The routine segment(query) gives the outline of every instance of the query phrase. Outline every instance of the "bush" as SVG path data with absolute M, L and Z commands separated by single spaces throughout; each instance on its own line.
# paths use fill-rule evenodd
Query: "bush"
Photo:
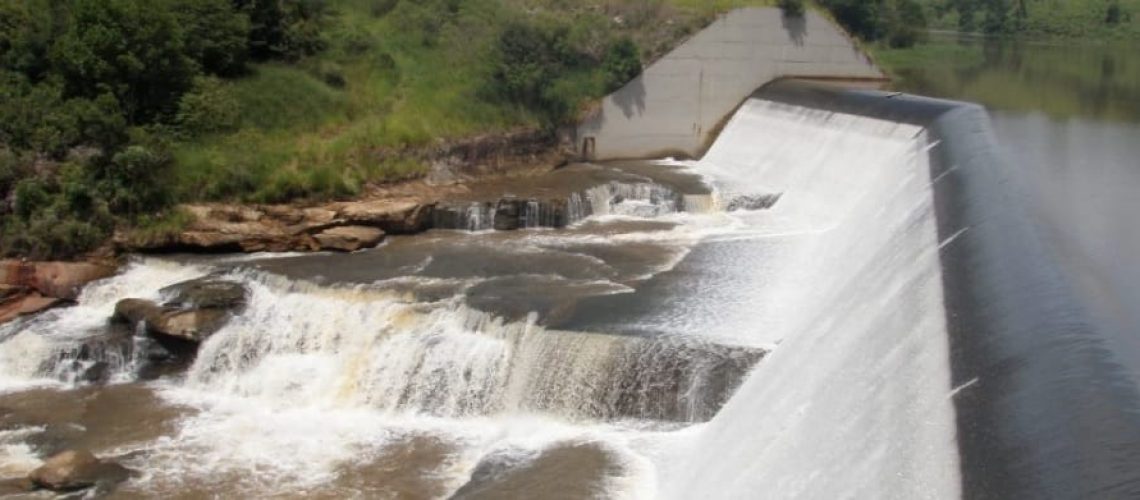
M 588 60 L 583 54 L 573 51 L 567 41 L 568 28 L 558 25 L 548 26 L 526 23 L 511 23 L 500 34 L 498 45 L 498 65 L 493 78 L 499 94 L 540 114 L 550 123 L 559 123 L 569 118 L 575 107 L 571 96 L 561 91 L 553 91 L 560 80 L 568 77 Z M 616 64 L 625 62 L 620 60 Z
M 116 213 L 133 216 L 164 210 L 172 199 L 165 180 L 171 161 L 169 156 L 151 147 L 132 145 L 115 155 L 109 164 L 103 166 L 97 177 L 110 209 Z
M 228 85 L 216 78 L 202 77 L 195 80 L 193 89 L 181 97 L 176 121 L 182 132 L 191 136 L 230 131 L 237 128 L 240 118 L 240 104 Z
M 383 17 L 395 9 L 399 2 L 399 0 L 371 0 L 369 11 L 373 17 Z
M 342 89 L 347 85 L 347 80 L 344 74 L 344 70 L 342 66 L 332 61 L 322 61 L 317 65 L 316 72 L 318 77 L 326 84 L 333 88 Z
M 34 215 L 46 209 L 49 205 L 51 201 L 45 185 L 39 178 L 25 178 L 17 183 L 14 190 L 14 201 L 13 206 L 15 215 L 23 219 L 28 219 Z
M 1107 8 L 1105 19 L 1105 23 L 1109 25 L 1116 25 L 1123 21 L 1125 16 L 1119 2 L 1114 0 Z
M 630 37 L 623 37 L 609 47 L 603 61 L 603 69 L 605 76 L 605 84 L 606 92 L 617 90 L 638 76 L 642 70 L 638 47 Z

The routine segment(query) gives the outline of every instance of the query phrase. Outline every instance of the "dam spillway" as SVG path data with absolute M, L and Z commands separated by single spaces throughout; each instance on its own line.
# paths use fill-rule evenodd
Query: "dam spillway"
M 119 276 L 88 286 L 77 305 L 1 329 L 0 360 L 5 390 L 39 390 L 41 405 L 66 405 L 48 394 L 86 387 L 85 370 L 100 363 L 110 382 L 146 391 L 134 412 L 162 417 L 174 434 L 150 438 L 109 427 L 124 438 L 103 446 L 146 474 L 123 493 L 149 496 L 184 488 L 204 494 L 382 495 L 400 491 L 433 497 L 520 498 L 547 494 L 556 477 L 576 477 L 564 497 L 717 498 L 945 498 L 1130 496 L 1136 434 L 1133 379 L 1101 348 L 1097 323 L 1048 261 L 1048 247 L 1018 204 L 992 141 L 984 111 L 972 105 L 785 81 L 766 86 L 743 104 L 701 161 L 655 163 L 704 178 L 714 201 L 696 214 L 678 210 L 678 196 L 598 196 L 617 205 L 560 230 L 534 229 L 506 233 L 445 231 L 346 256 L 249 257 L 200 261 L 140 260 Z M 160 297 L 165 286 L 204 275 L 245 283 L 249 305 L 203 345 L 184 375 L 139 382 L 138 332 L 117 343 L 104 332 L 115 302 L 127 296 Z M 18 436 L 58 432 L 48 423 L 3 437 L 9 463 L 32 451 Z M 521 297 L 539 295 L 560 306 L 512 316 Z M 728 200 L 778 194 L 778 201 L 762 208 L 731 208 Z M 656 266 L 632 265 L 624 247 L 629 247 Z M 248 470 L 260 470 L 258 482 L 239 480 Z M 403 467 L 389 461 L 397 456 L 416 457 Z M 503 252 L 510 266 L 492 264 Z M 192 465 L 186 455 L 208 457 Z
M 1073 285 L 1054 240 L 1039 222 L 996 144 L 984 109 L 968 104 L 784 80 L 763 87 L 740 103 L 701 159 L 590 166 L 615 171 L 614 177 L 550 201 L 520 197 L 505 205 L 464 199 L 436 214 L 437 232 L 394 238 L 378 249 L 342 254 L 138 258 L 117 276 L 86 287 L 77 305 L 0 327 L 0 471 L 18 473 L 61 441 L 86 446 L 140 472 L 115 492 L 125 497 L 496 498 L 1132 498 L 1140 492 L 1140 430 L 1135 372 L 1113 351 L 1083 289 Z M 178 370 L 153 372 L 147 324 L 109 325 L 121 298 L 169 301 L 167 287 L 203 276 L 243 284 L 247 303 Z M 493 232 L 501 214 L 522 231 Z

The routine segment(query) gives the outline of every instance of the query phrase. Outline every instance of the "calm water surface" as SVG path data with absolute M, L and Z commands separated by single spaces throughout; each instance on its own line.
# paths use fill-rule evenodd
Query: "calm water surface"
M 1059 272 L 1067 273 L 1081 290 L 1087 306 L 1109 325 L 1114 351 L 1135 374 L 1140 374 L 1140 309 L 1134 306 L 1140 304 L 1140 44 L 1109 44 L 1001 42 L 939 38 L 907 55 L 925 55 L 911 58 L 888 53 L 886 59 L 900 58 L 895 86 L 899 91 L 978 102 L 990 109 L 995 134 L 1005 150 L 1020 193 L 1029 199 L 1041 231 L 1054 243 Z

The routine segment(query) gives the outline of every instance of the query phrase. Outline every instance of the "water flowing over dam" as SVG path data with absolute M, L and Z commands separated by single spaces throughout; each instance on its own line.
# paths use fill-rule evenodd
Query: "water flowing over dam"
M 592 209 L 565 229 L 466 233 L 447 230 L 355 254 L 137 261 L 116 277 L 88 286 L 75 306 L 0 328 L 0 382 L 5 391 L 34 390 L 48 410 L 65 404 L 45 394 L 87 385 L 94 367 L 105 381 L 145 391 L 132 410 L 177 430 L 163 437 L 124 431 L 97 418 L 85 431 L 127 436 L 103 445 L 145 475 L 123 488 L 126 494 L 159 495 L 178 490 L 209 494 L 415 495 L 432 497 L 511 498 L 553 495 L 550 484 L 564 484 L 562 497 L 748 498 L 942 498 L 1127 496 L 1136 493 L 1137 428 L 1135 381 L 1099 347 L 1097 324 L 1043 260 L 1050 257 L 1017 204 L 1011 204 L 984 111 L 970 105 L 782 81 L 762 89 L 740 107 L 701 161 L 658 161 L 650 167 L 699 176 L 712 190 L 709 204 L 685 203 L 687 187 L 658 184 L 601 185 L 590 193 Z M 145 333 L 106 327 L 117 301 L 128 296 L 161 299 L 166 286 L 204 275 L 244 283 L 248 305 L 202 346 L 184 374 L 147 382 Z M 6 460 L 15 464 L 33 450 L 19 437 L 53 432 L 51 423 L 3 436 Z M 537 294 L 556 307 L 514 307 Z M 757 208 L 732 202 L 759 197 L 770 201 Z M 511 267 L 493 264 L 503 251 Z M 256 468 L 257 481 L 240 479 Z
M 698 157 L 569 164 L 535 180 L 532 193 L 501 185 L 435 205 L 429 232 L 390 237 L 378 248 L 344 253 L 134 256 L 116 276 L 88 284 L 74 304 L 0 326 L 0 479 L 22 476 L 64 445 L 90 449 L 136 471 L 111 497 L 281 498 L 690 499 L 1136 498 L 1140 491 L 1140 350 L 1128 334 L 1136 328 L 1134 312 L 1106 322 L 1101 290 L 1083 281 L 1074 252 L 1034 208 L 1044 202 L 1049 218 L 1071 213 L 1025 194 L 1033 182 L 1007 163 L 981 106 L 793 79 L 758 85 L 778 75 L 826 76 L 839 67 L 858 80 L 881 77 L 835 28 L 813 12 L 804 24 L 788 25 L 770 8 L 725 18 L 634 84 L 616 94 L 580 132 L 599 133 L 598 158 L 637 156 L 680 138 L 676 151 Z M 163 314 L 195 313 L 180 288 L 197 281 L 226 287 L 236 298 L 213 331 L 190 339 L 157 330 Z M 725 93 L 703 87 L 706 75 L 773 60 L 777 63 L 722 82 Z M 664 109 L 669 80 L 702 82 L 677 110 Z M 621 114 L 621 95 L 649 88 L 649 109 Z M 131 316 L 127 306 L 151 303 L 159 313 Z M 642 127 L 666 114 L 685 118 Z M 1104 280 L 1123 290 L 1127 279 Z

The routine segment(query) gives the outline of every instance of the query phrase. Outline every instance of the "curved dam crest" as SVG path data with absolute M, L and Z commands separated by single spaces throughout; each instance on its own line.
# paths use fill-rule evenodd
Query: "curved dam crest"
M 673 156 L 697 157 L 710 142 L 722 121 L 739 105 L 742 98 L 766 83 L 781 77 L 817 78 L 850 81 L 884 82 L 886 77 L 839 27 L 811 9 L 801 18 L 785 17 L 777 8 L 742 8 L 725 14 L 669 54 L 646 68 L 642 75 L 609 96 L 575 129 L 576 145 L 586 159 L 603 160 Z
M 787 211 L 797 218 L 813 213 L 810 200 L 797 207 L 796 190 L 828 192 L 827 204 L 842 212 L 803 246 L 811 256 L 806 282 L 828 286 L 792 295 L 800 321 L 788 322 L 779 344 L 693 442 L 694 458 L 661 488 L 677 499 L 715 490 L 725 498 L 744 498 L 761 491 L 775 498 L 1126 498 L 1140 494 L 1140 404 L 1135 378 L 1108 349 L 1105 327 L 1086 307 L 1092 300 L 1069 283 L 1053 244 L 1039 226 L 994 139 L 986 110 L 971 104 L 781 80 L 762 89 L 744 103 L 705 157 L 693 167 L 718 179 L 785 191 L 774 212 Z M 901 162 L 881 139 L 889 136 L 907 144 L 904 132 L 914 132 L 909 142 L 914 154 Z M 860 139 L 847 145 L 831 138 L 836 132 Z M 859 196 L 844 195 L 833 186 L 852 188 Z M 863 156 L 868 149 L 880 154 L 878 162 Z

